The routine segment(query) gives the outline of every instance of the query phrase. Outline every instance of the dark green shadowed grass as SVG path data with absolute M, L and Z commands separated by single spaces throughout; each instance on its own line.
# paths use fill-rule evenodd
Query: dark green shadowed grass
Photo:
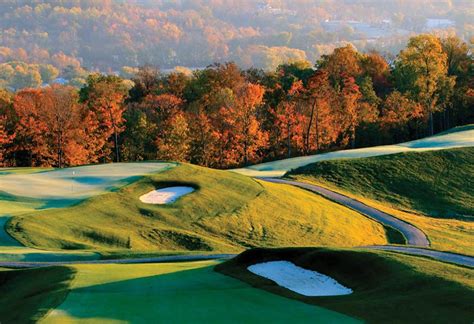
M 289 248 L 287 249 L 256 249 L 247 251 L 235 258 L 217 266 L 217 271 L 244 281 L 256 287 L 284 296 L 330 309 L 374 323 L 470 323 L 474 317 L 474 270 L 442 263 L 424 258 L 374 251 L 360 251 L 305 248 Z M 257 263 L 277 260 L 288 260 L 304 268 L 320 272 L 335 279 L 344 286 L 351 288 L 354 292 L 350 295 L 327 297 L 308 297 L 300 295 L 276 285 L 274 282 L 253 274 L 247 270 L 248 266 Z
M 0 323 L 34 323 L 41 319 L 47 312 L 56 307 L 64 301 L 69 291 L 69 285 L 75 274 L 75 270 L 67 267 L 50 267 L 44 268 L 21 270 L 10 270 L 0 269 Z

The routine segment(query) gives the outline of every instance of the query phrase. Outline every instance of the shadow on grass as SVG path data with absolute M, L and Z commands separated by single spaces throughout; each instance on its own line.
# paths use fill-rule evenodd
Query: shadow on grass
M 415 270 L 410 262 L 433 266 L 450 267 L 452 266 L 413 257 L 406 257 L 409 262 L 405 263 L 382 253 L 344 250 L 334 250 L 319 248 L 287 248 L 285 249 L 256 249 L 247 251 L 235 258 L 216 266 L 217 271 L 248 283 L 257 288 L 307 303 L 324 307 L 375 323 L 403 323 L 468 322 L 474 318 L 474 312 L 471 307 L 474 303 L 474 290 L 457 282 L 434 276 Z M 288 260 L 304 268 L 320 272 L 333 278 L 343 285 L 352 289 L 354 293 L 350 295 L 327 297 L 308 297 L 300 295 L 276 285 L 273 281 L 258 276 L 248 271 L 247 267 L 252 264 L 277 260 Z M 465 269 L 466 276 L 470 276 L 473 270 Z M 450 269 L 445 269 L 447 277 Z
M 155 276 L 126 280 L 74 289 L 58 310 L 58 316 L 65 313 L 77 320 L 104 319 L 111 319 L 129 322 L 192 323 L 220 323 L 224 322 L 239 323 L 251 323 L 264 322 L 279 323 L 310 322 L 339 323 L 354 322 L 356 321 L 344 315 L 315 306 L 312 306 L 265 292 L 251 287 L 246 284 L 213 271 L 213 266 L 187 270 L 184 264 L 179 271 Z M 53 317 L 50 319 L 62 321 L 66 319 Z

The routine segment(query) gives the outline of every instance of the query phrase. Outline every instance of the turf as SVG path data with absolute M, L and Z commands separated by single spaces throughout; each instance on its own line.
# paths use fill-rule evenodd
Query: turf
M 317 162 L 337 159 L 369 157 L 387 155 L 403 152 L 419 152 L 462 147 L 474 147 L 474 125 L 466 125 L 468 126 L 457 127 L 445 132 L 429 137 L 414 141 L 398 144 L 346 150 L 286 159 L 263 163 L 244 168 L 233 170 L 236 172 L 250 176 L 259 177 L 281 177 L 288 171 Z
M 163 172 L 147 176 L 115 192 L 96 196 L 70 208 L 49 210 L 14 217 L 7 225 L 8 232 L 25 245 L 50 249 L 126 250 L 137 251 L 214 251 L 225 252 L 240 251 L 247 247 L 266 246 L 350 246 L 387 243 L 387 233 L 381 225 L 349 209 L 303 190 L 289 186 L 262 182 L 227 171 L 220 171 L 185 164 Z M 196 191 L 169 205 L 151 205 L 140 202 L 138 197 L 154 189 L 174 185 L 184 185 L 194 187 Z
M 242 282 L 213 271 L 214 261 L 129 265 L 81 265 L 73 266 L 77 274 L 71 288 L 71 292 L 63 303 L 45 318 L 44 323 L 65 323 L 73 321 L 85 321 L 93 323 L 123 322 L 138 323 L 259 323 L 263 321 L 274 323 L 284 323 L 293 322 L 297 323 L 312 322 L 352 323 L 357 321 L 347 316 L 319 307 L 312 306 L 255 289 Z
M 289 172 L 287 176 L 297 179 L 302 179 L 331 184 L 351 193 L 386 203 L 399 209 L 414 210 L 433 217 L 467 220 L 474 220 L 474 186 L 471 179 L 474 174 L 474 148 L 455 149 L 416 153 L 403 153 L 385 156 L 346 160 L 325 161 L 308 165 Z
M 239 279 L 256 287 L 273 293 L 334 310 L 373 323 L 417 323 L 470 322 L 474 316 L 474 270 L 447 264 L 424 258 L 376 251 L 316 249 L 312 248 L 295 248 L 291 249 L 257 249 L 247 251 L 235 258 L 216 267 L 217 271 Z M 355 290 L 351 295 L 328 297 L 305 297 L 276 285 L 273 281 L 257 276 L 247 270 L 248 265 L 273 260 L 288 260 L 302 267 L 316 271 L 332 277 L 345 286 Z
M 75 272 L 73 269 L 65 267 L 51 267 L 47 268 L 22 270 L 10 270 L 0 269 L 0 323 L 32 323 L 36 322 L 44 316 L 48 311 L 62 303 L 66 297 L 69 285 L 74 276 Z
M 40 172 L 27 171 L 23 172 L 23 169 L 8 169 L 6 174 L 0 173 L 0 200 L 6 200 L 6 195 L 10 195 L 10 201 L 12 197 L 19 197 L 19 201 L 35 199 L 40 200 L 45 200 L 45 208 L 49 207 L 47 203 L 54 203 L 55 201 L 72 200 L 72 202 L 115 189 L 132 182 L 136 180 L 142 175 L 166 170 L 177 165 L 173 163 L 155 162 L 144 162 L 142 163 L 117 163 L 94 165 L 90 165 L 45 171 L 42 168 Z
M 82 252 L 70 251 L 48 251 L 26 248 L 4 231 L 4 226 L 12 216 L 28 213 L 31 215 L 33 211 L 54 208 L 62 208 L 76 204 L 83 199 L 109 191 L 115 190 L 119 187 L 137 180 L 142 175 L 147 173 L 164 171 L 177 165 L 173 163 L 149 162 L 145 163 L 121 163 L 85 166 L 62 169 L 40 168 L 0 168 L 0 260 L 5 261 L 64 261 L 97 259 L 100 255 L 87 251 Z

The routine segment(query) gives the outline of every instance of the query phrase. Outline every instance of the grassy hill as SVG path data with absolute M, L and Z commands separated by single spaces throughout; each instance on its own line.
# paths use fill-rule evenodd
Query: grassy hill
M 139 251 L 238 251 L 248 247 L 267 246 L 353 246 L 371 244 L 386 244 L 388 235 L 382 226 L 346 208 L 298 188 L 262 182 L 231 172 L 214 170 L 190 165 L 181 165 L 167 171 L 146 176 L 116 191 L 93 197 L 69 208 L 45 210 L 13 217 L 7 224 L 7 231 L 24 245 L 48 249 L 83 249 L 99 251 L 114 250 Z M 154 189 L 175 185 L 185 185 L 194 187 L 196 191 L 169 205 L 152 205 L 141 203 L 138 197 Z
M 379 201 L 387 203 L 400 209 L 414 210 L 430 216 L 441 218 L 451 218 L 465 220 L 474 220 L 474 186 L 471 181 L 474 174 L 474 148 L 455 149 L 415 153 L 411 152 L 377 157 L 343 160 L 324 161 L 308 165 L 289 172 L 287 176 L 297 179 L 325 183 L 342 189 L 348 192 Z
M 292 158 L 263 163 L 239 169 L 233 171 L 250 176 L 259 177 L 282 177 L 287 172 L 317 162 L 341 159 L 349 159 L 362 158 L 394 154 L 404 152 L 420 152 L 465 147 L 474 147 L 474 125 L 468 125 L 457 127 L 436 135 L 413 141 L 397 144 L 371 147 L 356 149 L 343 150 L 320 154 Z
M 474 314 L 471 306 L 474 302 L 474 270 L 451 265 L 423 258 L 391 253 L 374 251 L 318 249 L 310 248 L 294 248 L 292 249 L 258 249 L 246 251 L 237 257 L 217 266 L 215 270 L 244 281 L 255 287 L 310 304 L 317 305 L 373 323 L 414 323 L 471 322 Z M 304 268 L 314 270 L 332 277 L 345 286 L 355 291 L 350 295 L 327 297 L 305 297 L 278 286 L 272 281 L 253 274 L 247 270 L 248 266 L 256 263 L 279 260 L 288 260 Z

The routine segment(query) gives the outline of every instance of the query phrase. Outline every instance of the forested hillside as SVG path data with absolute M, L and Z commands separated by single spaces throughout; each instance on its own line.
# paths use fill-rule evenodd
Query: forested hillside
M 34 0 L 30 1 L 4 0 L 0 2 L 0 63 L 14 60 L 29 63 L 51 64 L 61 72 L 68 67 L 83 68 L 104 72 L 121 71 L 124 66 L 134 67 L 148 63 L 167 70 L 176 66 L 203 67 L 215 62 L 234 61 L 243 68 L 256 67 L 272 70 L 285 61 L 306 59 L 313 61 L 350 41 L 360 51 L 375 49 L 395 54 L 403 47 L 410 35 L 423 32 L 454 33 L 466 41 L 474 35 L 474 4 L 470 1 L 431 1 L 427 0 L 411 1 L 364 1 L 362 5 L 356 1 L 268 0 L 223 1 L 217 0 L 176 1 L 156 0 L 137 0 L 123 1 L 101 0 Z M 64 76 L 79 77 L 81 71 L 73 71 L 69 70 Z
M 133 161 L 159 159 L 185 161 L 210 167 L 230 168 L 279 158 L 312 154 L 337 149 L 395 143 L 426 136 L 455 126 L 474 122 L 474 60 L 468 44 L 455 37 L 439 38 L 428 33 L 412 37 L 391 64 L 377 52 L 361 53 L 349 45 L 336 49 L 313 64 L 303 61 L 283 64 L 273 71 L 254 69 L 243 70 L 234 63 L 216 64 L 193 73 L 179 72 L 163 74 L 151 66 L 141 67 L 128 80 L 114 75 L 90 74 L 81 89 L 60 85 L 0 92 L 0 164 L 7 166 L 24 165 L 59 167 L 116 160 Z

